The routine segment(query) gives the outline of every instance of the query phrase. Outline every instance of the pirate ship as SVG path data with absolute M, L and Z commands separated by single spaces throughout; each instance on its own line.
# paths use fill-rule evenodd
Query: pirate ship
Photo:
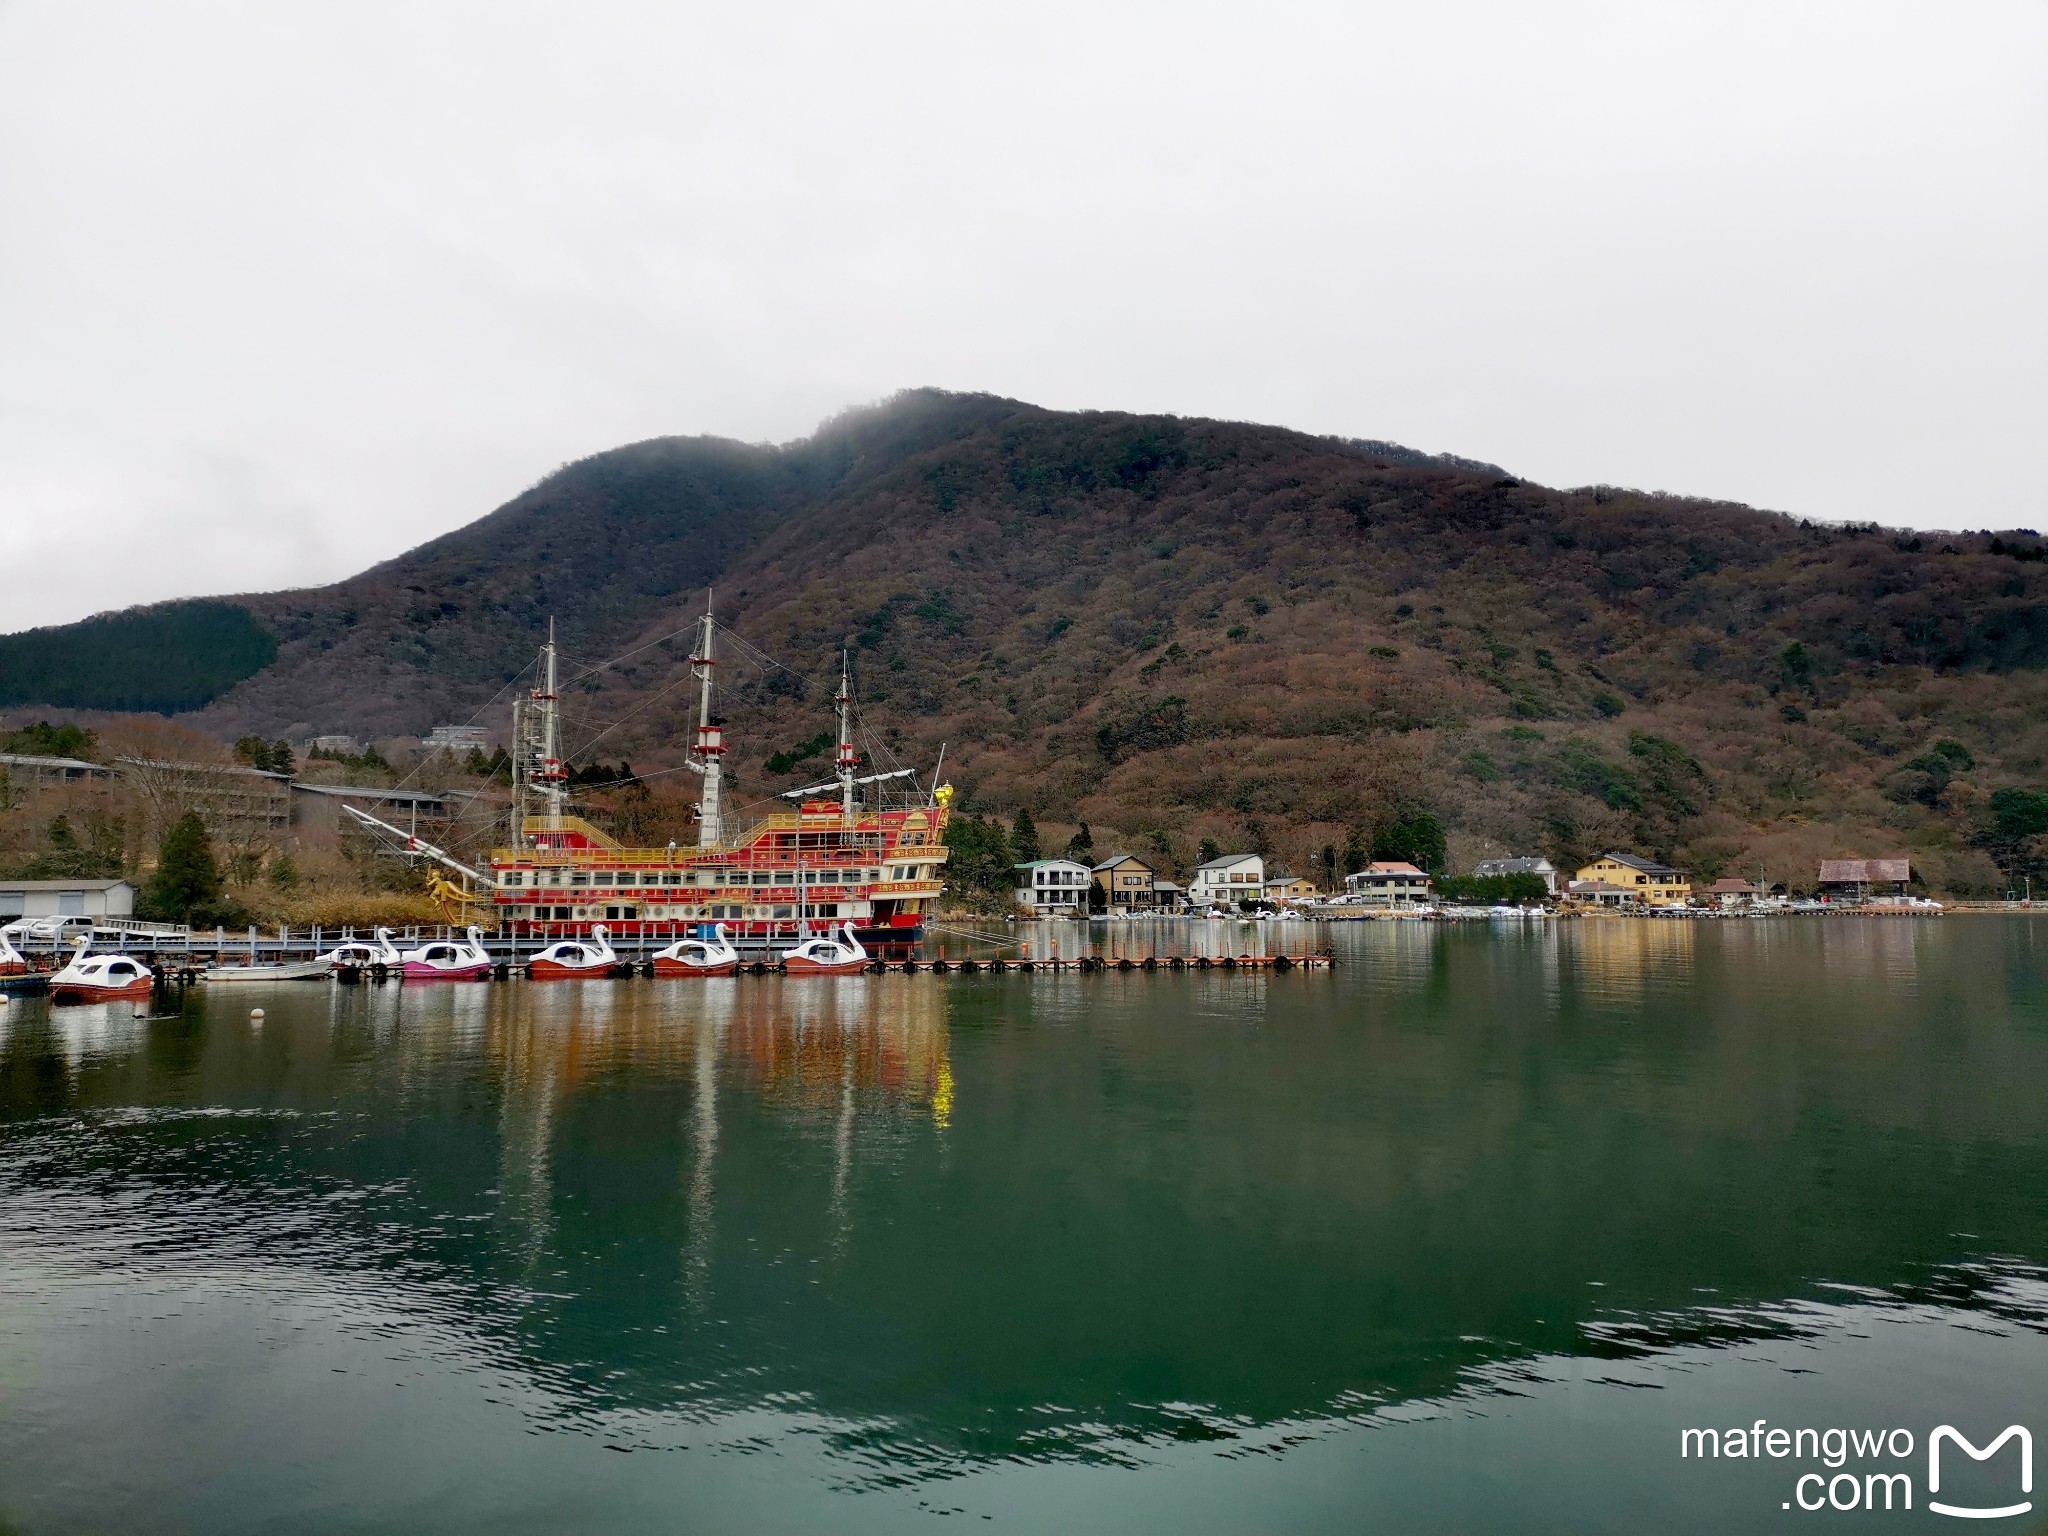
M 562 745 L 556 650 L 552 633 L 540 656 L 535 687 L 514 706 L 512 845 L 493 850 L 483 870 L 470 868 L 409 836 L 408 848 L 471 876 L 466 902 L 494 925 L 513 934 L 582 935 L 601 924 L 613 936 L 710 937 L 720 924 L 737 948 L 763 950 L 800 942 L 814 932 L 851 927 L 858 942 L 886 957 L 910 952 L 941 892 L 951 788 L 935 781 L 923 792 L 911 767 L 868 773 L 854 742 L 854 704 L 844 655 L 834 704 L 837 733 L 832 779 L 784 794 L 790 806 L 748 819 L 725 806 L 725 724 L 714 712 L 717 626 L 708 601 L 689 663 L 699 687 L 698 720 L 686 767 L 701 778 L 695 847 L 626 847 L 571 809 L 570 773 Z

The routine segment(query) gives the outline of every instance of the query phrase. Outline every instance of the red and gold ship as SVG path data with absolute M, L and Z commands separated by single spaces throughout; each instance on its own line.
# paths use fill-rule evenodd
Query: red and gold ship
M 844 667 L 837 699 L 838 743 L 832 781 L 788 793 L 795 806 L 738 825 L 722 805 L 723 724 L 712 713 L 715 627 L 707 605 L 691 664 L 700 683 L 699 723 L 687 767 L 703 778 L 696 847 L 628 848 L 567 809 L 568 772 L 560 750 L 553 641 L 543 651 L 540 686 L 515 710 L 516 846 L 492 851 L 486 875 L 489 916 L 511 933 L 579 934 L 600 923 L 615 935 L 686 936 L 722 923 L 736 946 L 759 949 L 800 939 L 815 929 L 849 923 L 864 946 L 900 955 L 919 940 L 940 894 L 951 787 L 940 784 L 897 805 L 863 803 L 876 786 L 915 777 L 911 769 L 867 775 L 851 738 L 852 702 Z

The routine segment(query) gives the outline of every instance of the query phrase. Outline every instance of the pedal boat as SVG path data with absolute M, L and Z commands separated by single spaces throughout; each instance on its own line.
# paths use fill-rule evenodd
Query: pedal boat
M 856 938 L 851 923 L 843 923 L 835 936 L 832 932 L 805 940 L 780 957 L 784 972 L 789 975 L 849 974 L 863 971 L 870 962 L 870 956 Z
M 528 963 L 528 975 L 535 980 L 574 979 L 606 976 L 619 963 L 618 957 L 609 944 L 607 929 L 602 925 L 593 926 L 590 941 L 567 939 L 551 944 L 534 955 Z
M 652 959 L 655 977 L 714 977 L 735 975 L 740 963 L 740 956 L 728 939 L 725 925 L 716 924 L 712 939 L 693 937 L 680 940 L 657 952 Z

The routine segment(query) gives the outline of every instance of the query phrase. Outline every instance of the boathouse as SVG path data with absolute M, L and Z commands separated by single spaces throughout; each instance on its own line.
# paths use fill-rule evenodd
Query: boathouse
M 1821 896 L 1830 902 L 1859 903 L 1878 897 L 1904 897 L 1913 878 L 1910 863 L 1907 858 L 1882 858 L 1878 859 L 1839 859 L 1822 861 L 1818 882 Z

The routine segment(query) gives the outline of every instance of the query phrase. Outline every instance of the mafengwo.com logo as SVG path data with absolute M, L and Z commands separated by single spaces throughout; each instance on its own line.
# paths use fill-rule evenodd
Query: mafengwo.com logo
M 2013 1423 L 1980 1445 L 1951 1424 L 1938 1425 L 1923 1441 L 1907 1428 L 1849 1430 L 1773 1427 L 1759 1419 L 1749 1428 L 1683 1430 L 1681 1434 L 1681 1458 L 1771 1460 L 1802 1464 L 1781 1507 L 1809 1512 L 1907 1510 L 1915 1508 L 1916 1451 L 1924 1442 L 1926 1462 L 1925 1509 L 1938 1515 L 1984 1520 L 2019 1516 L 2032 1512 L 2033 1450 L 2030 1430 Z M 1940 1498 L 1946 1480 L 1950 1498 Z

